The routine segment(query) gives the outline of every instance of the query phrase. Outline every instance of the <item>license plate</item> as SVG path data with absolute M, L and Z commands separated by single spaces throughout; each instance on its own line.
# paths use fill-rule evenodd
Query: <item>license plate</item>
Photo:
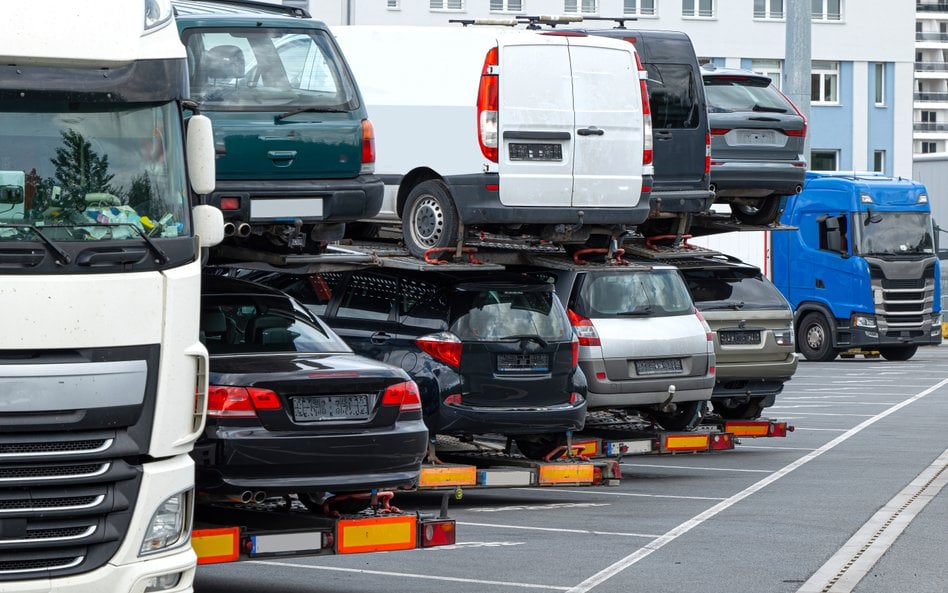
M 736 134 L 737 145 L 762 145 L 775 146 L 779 145 L 776 132 L 773 130 L 738 130 Z
M 510 160 L 517 161 L 562 161 L 562 146 L 558 144 L 511 143 L 508 148 L 508 155 Z
M 647 360 L 636 360 L 635 365 L 636 373 L 639 375 L 663 374 L 670 373 L 678 373 L 682 372 L 682 365 L 680 359 L 649 359 Z
M 331 396 L 303 396 L 292 398 L 294 421 L 345 420 L 354 420 L 367 419 L 369 415 L 369 394 L 355 394 L 353 395 Z
M 761 338 L 760 331 L 754 330 L 740 330 L 736 331 L 718 331 L 719 340 L 722 345 L 755 345 L 761 343 Z
M 323 198 L 269 198 L 251 199 L 250 208 L 250 218 L 255 219 L 280 218 L 321 218 L 323 214 Z
M 501 372 L 522 371 L 545 372 L 549 371 L 549 354 L 530 354 L 514 353 L 512 354 L 499 354 L 497 360 L 497 370 Z

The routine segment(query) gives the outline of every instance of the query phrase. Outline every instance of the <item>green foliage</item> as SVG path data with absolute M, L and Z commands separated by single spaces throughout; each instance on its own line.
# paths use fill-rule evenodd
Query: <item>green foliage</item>
M 50 160 L 55 167 L 55 176 L 62 191 L 60 202 L 62 206 L 72 207 L 81 212 L 85 207 L 85 194 L 90 193 L 116 193 L 110 184 L 114 176 L 108 172 L 108 155 L 100 156 L 92 149 L 91 144 L 82 134 L 73 130 L 61 131 L 64 147 L 56 149 L 56 157 Z

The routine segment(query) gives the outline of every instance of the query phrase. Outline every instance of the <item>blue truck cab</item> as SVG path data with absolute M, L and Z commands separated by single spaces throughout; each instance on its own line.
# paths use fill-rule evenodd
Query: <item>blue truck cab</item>
M 936 345 L 942 341 L 939 272 L 929 198 L 925 186 L 912 180 L 870 173 L 808 172 L 802 193 L 788 197 L 780 222 L 798 229 L 772 233 L 772 257 L 773 282 L 793 307 L 797 347 L 807 360 L 832 361 L 840 352 L 856 348 L 878 352 L 887 360 L 908 360 L 921 345 Z

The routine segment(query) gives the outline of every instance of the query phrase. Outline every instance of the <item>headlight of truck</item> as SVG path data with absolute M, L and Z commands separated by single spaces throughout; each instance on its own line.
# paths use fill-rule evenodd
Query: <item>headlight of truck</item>
M 161 28 L 171 22 L 172 12 L 171 0 L 144 0 L 144 32 L 147 34 Z
M 145 555 L 162 551 L 181 543 L 185 538 L 188 531 L 191 502 L 191 491 L 187 490 L 171 496 L 162 503 L 155 512 L 148 526 L 146 534 L 140 549 L 140 555 Z
M 856 328 L 872 329 L 876 329 L 877 325 L 874 316 L 862 315 L 855 314 L 852 318 L 852 326 Z
M 779 330 L 773 330 L 774 337 L 777 344 L 783 346 L 792 346 L 794 343 L 794 332 L 792 326 Z

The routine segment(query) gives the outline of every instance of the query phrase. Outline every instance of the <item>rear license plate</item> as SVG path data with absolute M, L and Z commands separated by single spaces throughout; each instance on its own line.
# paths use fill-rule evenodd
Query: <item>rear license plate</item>
M 680 359 L 649 359 L 647 360 L 636 360 L 635 365 L 636 373 L 639 375 L 663 374 L 670 373 L 682 373 L 682 364 Z
M 540 372 L 545 372 L 549 371 L 549 354 L 530 354 L 514 353 L 512 354 L 499 354 L 497 360 L 497 371 L 502 372 L 525 371 Z
M 331 396 L 301 396 L 292 398 L 294 420 L 303 422 L 308 421 L 333 420 L 363 420 L 369 418 L 369 394 L 355 394 L 353 395 Z
M 775 146 L 780 145 L 777 139 L 777 133 L 773 130 L 737 130 L 736 136 L 737 144 L 742 145 L 758 145 Z
M 761 343 L 761 336 L 760 331 L 754 330 L 739 330 L 735 331 L 718 331 L 719 340 L 722 345 L 757 345 Z
M 510 143 L 508 149 L 509 159 L 515 161 L 562 161 L 562 146 L 558 144 Z
M 262 199 L 252 199 L 250 205 L 250 219 L 291 218 L 321 218 L 323 214 L 323 198 L 276 198 Z

